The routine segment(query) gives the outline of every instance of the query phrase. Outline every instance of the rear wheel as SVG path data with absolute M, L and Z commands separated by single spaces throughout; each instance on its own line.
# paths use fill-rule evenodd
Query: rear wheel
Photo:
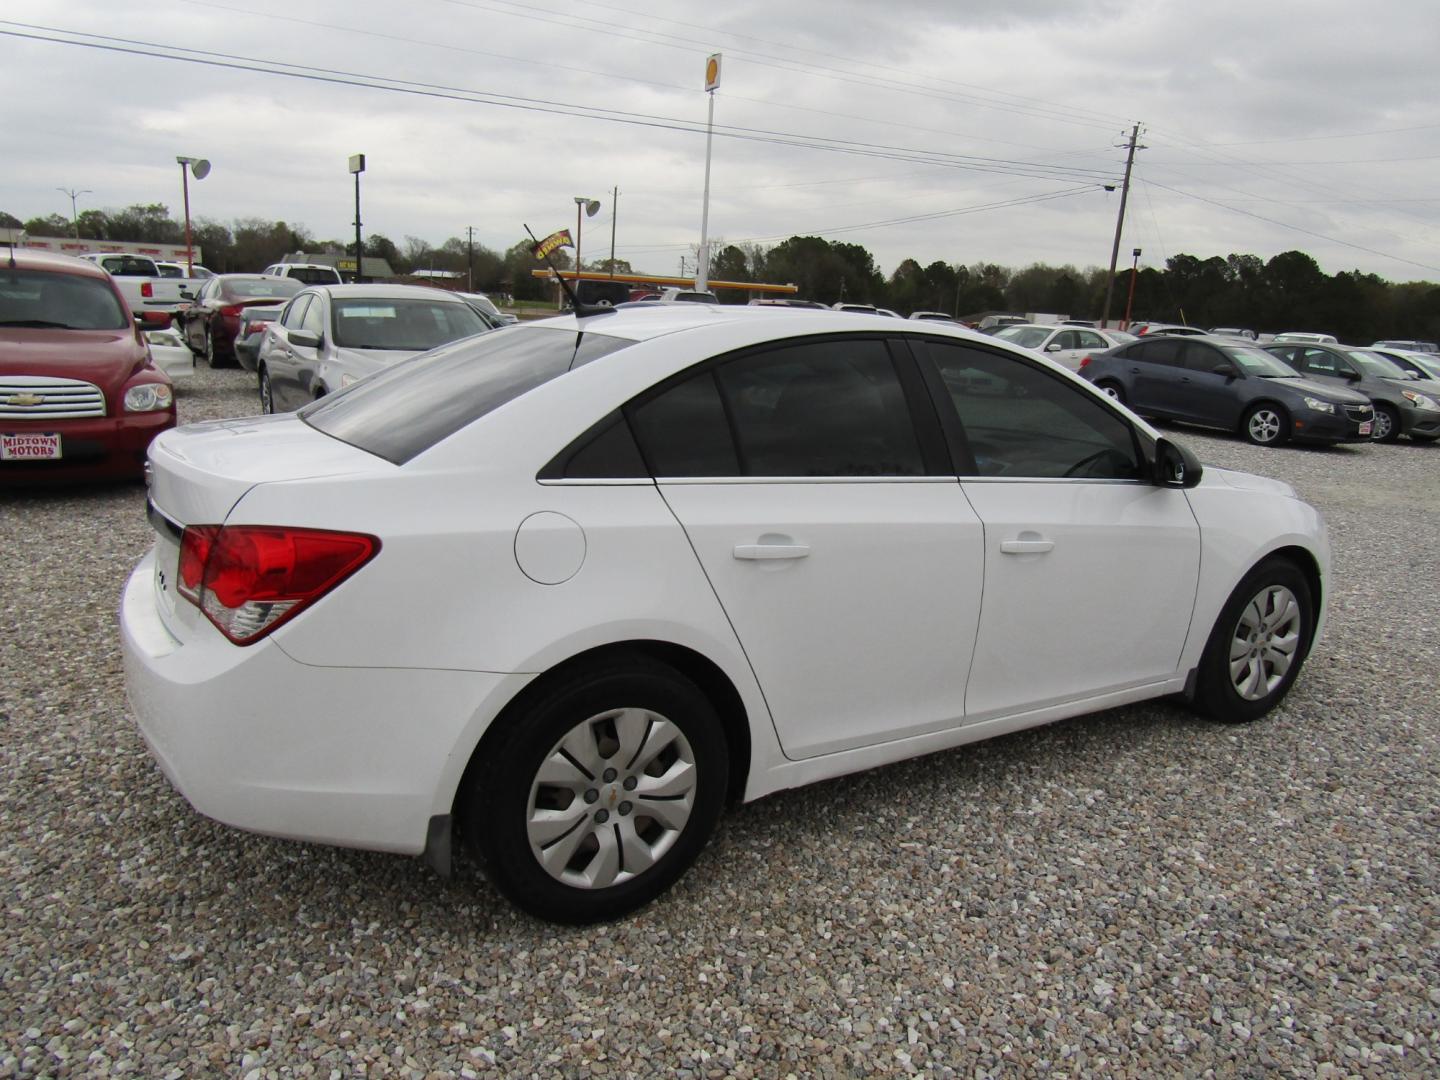
M 1261 717 L 1279 703 L 1292 685 L 1308 653 L 1314 629 L 1314 603 L 1308 582 L 1294 563 L 1276 557 L 1260 564 L 1242 579 L 1223 608 L 1210 637 L 1197 672 L 1195 706 L 1214 719 L 1229 722 L 1247 722 Z
M 723 806 L 729 760 L 719 719 L 707 697 L 680 673 L 640 655 L 575 669 L 560 679 L 483 746 L 467 780 L 457 811 L 465 840 L 482 860 L 495 885 L 519 907 L 541 918 L 575 925 L 613 919 L 641 907 L 670 887 L 694 860 L 708 838 Z
M 1256 445 L 1267 446 L 1278 446 L 1287 441 L 1291 434 L 1289 417 L 1282 409 L 1272 403 L 1261 403 L 1253 407 L 1246 413 L 1242 423 L 1242 432 L 1249 442 Z
M 1109 396 L 1124 404 L 1126 400 L 1124 392 L 1118 383 L 1111 380 L 1105 380 L 1096 383 L 1097 388 L 1101 390 Z
M 1372 441 L 1391 443 L 1397 441 L 1400 435 L 1401 427 L 1400 417 L 1394 407 L 1376 402 L 1371 435 Z

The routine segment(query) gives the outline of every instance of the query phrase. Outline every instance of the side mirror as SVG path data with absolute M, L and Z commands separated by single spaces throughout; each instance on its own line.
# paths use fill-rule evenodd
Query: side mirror
M 288 338 L 291 345 L 308 348 L 319 348 L 322 339 L 320 335 L 313 332 L 301 329 L 289 330 Z
M 1052 342 L 1045 347 L 1045 352 L 1056 352 L 1061 351 L 1061 346 L 1059 342 Z
M 1342 369 L 1340 373 L 1342 377 L 1351 382 L 1359 382 L 1363 376 L 1360 373 L 1351 369 Z
M 1162 438 L 1156 442 L 1154 458 L 1153 481 L 1157 486 L 1180 488 L 1192 488 L 1198 485 L 1203 475 L 1203 467 L 1193 453 L 1181 444 Z
M 1238 377 L 1238 371 L 1235 366 L 1229 363 L 1222 363 L 1212 368 L 1212 373 L 1216 375 L 1231 379 Z

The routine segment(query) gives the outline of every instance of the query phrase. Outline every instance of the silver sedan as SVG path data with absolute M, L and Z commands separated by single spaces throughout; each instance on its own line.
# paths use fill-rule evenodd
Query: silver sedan
M 257 366 L 261 402 L 264 412 L 289 412 L 399 361 L 435 347 L 491 329 L 471 305 L 444 290 L 398 285 L 312 286 L 297 294 L 265 332 L 258 349 Z
M 1000 329 L 994 336 L 1018 346 L 1042 353 L 1073 371 L 1078 369 L 1083 358 L 1137 339 L 1132 335 L 1121 331 L 1064 325 L 1016 324 Z

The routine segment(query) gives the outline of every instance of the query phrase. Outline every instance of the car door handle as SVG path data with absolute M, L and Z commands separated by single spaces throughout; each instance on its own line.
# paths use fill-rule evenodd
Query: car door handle
M 1002 553 L 1013 554 L 1047 553 L 1054 548 L 1054 541 L 1040 538 L 1032 539 L 1012 539 L 1002 541 L 1000 547 Z
M 803 544 L 790 544 L 764 543 L 762 544 L 746 544 L 736 545 L 733 550 L 733 558 L 751 560 L 767 560 L 796 559 L 806 557 L 810 554 L 810 546 Z

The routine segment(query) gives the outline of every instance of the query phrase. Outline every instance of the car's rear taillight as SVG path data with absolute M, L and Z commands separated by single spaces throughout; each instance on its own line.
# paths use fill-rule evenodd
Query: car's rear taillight
M 153 283 L 147 280 L 141 282 L 140 292 L 142 297 L 147 298 L 153 298 L 154 294 Z
M 1078 369 L 1083 369 L 1091 363 L 1093 357 L 1087 355 L 1079 361 Z
M 233 318 L 238 318 L 241 314 L 243 310 L 243 305 L 226 305 L 219 309 L 222 316 Z
M 182 536 L 179 566 L 179 593 L 192 602 L 236 645 L 248 645 L 260 639 L 340 584 L 373 557 L 380 549 L 380 540 L 366 534 L 286 527 L 201 525 L 186 527 Z

